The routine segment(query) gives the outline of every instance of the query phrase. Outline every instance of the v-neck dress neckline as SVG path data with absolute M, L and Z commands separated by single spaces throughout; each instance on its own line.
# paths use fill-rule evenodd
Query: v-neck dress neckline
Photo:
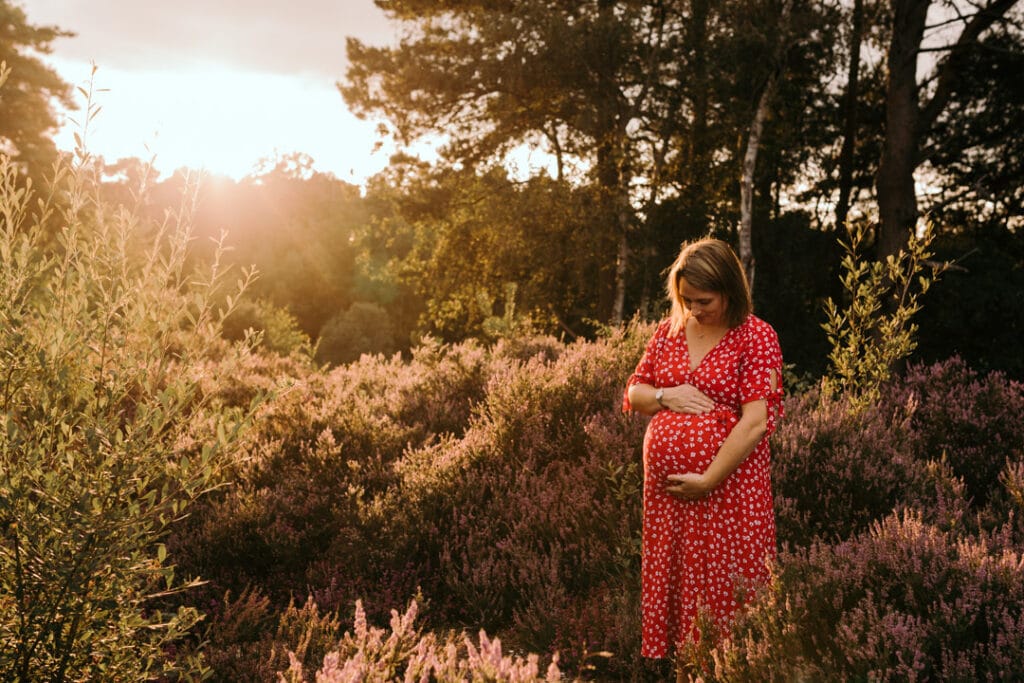
M 685 352 L 685 358 L 686 366 L 691 374 L 698 371 L 706 359 L 715 352 L 732 333 L 736 328 L 728 328 L 724 334 L 708 349 L 695 366 L 693 364 L 693 359 L 687 333 L 684 325 L 682 332 L 682 339 Z

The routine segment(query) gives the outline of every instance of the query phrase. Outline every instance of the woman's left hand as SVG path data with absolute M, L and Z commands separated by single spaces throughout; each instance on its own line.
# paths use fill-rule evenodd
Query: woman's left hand
M 692 473 L 687 473 L 683 474 L 671 474 L 666 477 L 669 483 L 666 488 L 667 493 L 679 499 L 693 501 L 702 499 L 710 493 L 713 487 L 710 486 L 704 474 Z

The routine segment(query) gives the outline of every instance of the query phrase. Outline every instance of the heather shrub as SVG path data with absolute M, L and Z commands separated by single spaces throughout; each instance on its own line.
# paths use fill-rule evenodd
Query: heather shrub
M 545 363 L 551 363 L 558 359 L 566 348 L 565 344 L 550 336 L 528 335 L 518 335 L 502 337 L 492 346 L 492 351 L 495 356 L 515 361 L 523 362 L 534 360 Z
M 661 680 L 666 668 L 639 659 L 639 578 L 641 449 L 646 419 L 620 413 L 621 390 L 651 331 L 637 325 L 596 342 L 566 345 L 544 337 L 506 337 L 489 347 L 473 342 L 450 346 L 428 339 L 407 358 L 363 355 L 358 361 L 323 372 L 302 359 L 222 353 L 201 388 L 211 401 L 232 411 L 258 392 L 275 392 L 239 449 L 231 471 L 235 484 L 203 499 L 167 545 L 179 566 L 211 580 L 202 595 L 211 619 L 208 657 L 216 677 L 266 680 L 272 668 L 290 680 L 319 673 L 326 681 L 351 676 L 401 676 L 413 666 L 415 647 L 449 658 L 442 668 L 464 672 L 471 651 L 461 637 L 443 636 L 447 629 L 484 629 L 517 652 L 560 653 L 559 667 L 596 680 Z M 910 573 L 922 534 L 894 533 L 878 520 L 910 520 L 955 549 L 958 538 L 971 547 L 1018 547 L 1020 471 L 1004 459 L 986 475 L 996 491 L 983 509 L 968 499 L 963 471 L 951 450 L 926 448 L 929 406 L 918 384 L 935 383 L 927 369 L 911 370 L 929 378 L 880 386 L 878 401 L 854 411 L 840 398 L 825 400 L 814 390 L 788 398 L 787 415 L 772 439 L 780 537 L 789 549 L 780 558 L 774 583 L 752 610 L 762 620 L 762 601 L 800 593 L 827 595 L 832 588 L 816 584 L 833 542 L 838 549 L 891 546 Z M 386 620 L 388 606 L 404 604 L 419 594 L 417 620 L 434 635 L 415 629 L 385 648 L 392 635 L 365 627 L 360 645 L 330 643 L 328 659 L 317 659 L 325 648 L 303 647 L 301 629 L 282 635 L 280 618 L 292 600 L 306 595 L 303 610 L 323 610 L 293 623 L 310 625 L 310 642 L 326 643 L 334 614 L 359 600 L 371 606 L 365 620 Z M 774 628 L 741 626 L 749 648 L 762 648 L 796 674 L 832 665 L 818 653 L 792 655 L 758 639 L 775 637 Z M 219 616 L 225 589 L 237 596 L 250 585 L 258 587 L 250 617 Z M 843 606 L 810 619 L 821 634 L 835 633 L 851 610 Z M 882 595 L 867 570 L 850 574 L 841 590 Z M 855 671 L 880 671 L 892 664 L 887 650 L 866 650 Z M 887 593 L 874 604 L 880 629 L 904 617 L 886 615 Z M 896 603 L 914 623 L 928 621 L 925 607 Z M 1016 426 L 1001 418 L 990 423 L 1009 444 Z M 984 390 L 960 392 L 986 410 Z
M 730 638 L 699 664 L 707 680 L 876 680 L 880 681 L 949 680 L 1014 680 L 1020 677 L 1024 651 L 1024 563 L 1020 554 L 977 537 L 966 539 L 923 522 L 919 515 L 910 512 L 886 517 L 868 531 L 833 545 L 822 541 L 780 557 L 772 583 L 759 602 L 739 620 Z
M 261 400 L 261 416 L 272 415 L 276 406 L 295 390 L 297 386 L 314 371 L 309 359 L 301 354 L 281 355 L 276 353 L 252 352 L 244 346 L 226 343 L 222 340 L 214 340 L 208 345 L 206 356 L 196 362 L 190 373 L 202 397 L 217 411 L 231 413 L 246 409 L 257 399 L 273 397 L 273 400 Z M 251 434 L 245 443 L 249 444 L 260 437 L 258 432 Z
M 1000 476 L 1000 481 L 1004 486 L 1007 493 L 1010 503 L 1018 514 L 1024 513 L 1024 461 L 1016 460 L 1007 463 L 1006 467 Z
M 278 671 L 289 667 L 292 660 L 308 667 L 317 666 L 329 651 L 336 646 L 342 632 L 340 619 L 333 613 L 322 614 L 313 599 L 307 599 L 301 608 L 291 603 L 282 611 L 272 608 L 270 599 L 255 589 L 246 589 L 236 599 L 228 592 L 208 609 L 202 652 L 211 668 L 211 679 L 224 682 L 274 680 Z
M 910 421 L 918 442 L 914 447 L 922 456 L 936 458 L 945 457 L 953 471 L 964 480 L 967 495 L 978 507 L 983 506 L 998 487 L 998 478 L 1008 459 L 1024 455 L 1024 385 L 1008 379 L 998 372 L 980 376 L 957 357 L 931 365 L 914 365 L 909 368 L 903 380 L 890 386 L 891 403 L 913 403 L 915 407 Z
M 259 586 L 271 610 L 281 610 L 291 597 L 311 593 L 316 603 L 331 612 L 362 598 L 383 606 L 401 604 L 420 591 L 427 597 L 431 624 L 487 627 L 518 647 L 545 652 L 564 645 L 578 652 L 614 651 L 613 667 L 631 666 L 624 656 L 639 643 L 638 595 L 640 452 L 645 421 L 619 412 L 622 386 L 646 342 L 646 329 L 599 343 L 565 346 L 548 338 L 505 339 L 488 349 L 473 343 L 448 346 L 429 340 L 406 360 L 369 356 L 326 373 L 289 361 L 223 360 L 236 368 L 225 381 L 276 387 L 275 399 L 264 405 L 236 460 L 234 486 L 207 498 L 168 544 L 178 564 L 209 579 L 204 599 L 215 600 L 227 588 L 238 594 L 249 585 Z M 217 676 L 237 669 L 245 652 L 218 643 Z M 220 393 L 211 385 L 209 393 L 226 401 L 249 394 L 243 387 Z M 284 367 L 296 377 L 271 383 L 271 375 Z
M 645 329 L 597 343 L 571 345 L 552 363 L 537 358 L 493 375 L 476 418 L 461 439 L 447 439 L 410 452 L 396 466 L 401 482 L 381 500 L 382 514 L 394 531 L 393 542 L 405 555 L 421 557 L 432 569 L 433 583 L 423 589 L 445 623 L 472 624 L 504 633 L 519 646 L 536 652 L 570 644 L 576 652 L 610 650 L 621 654 L 638 647 L 639 633 L 634 604 L 618 599 L 624 586 L 638 583 L 640 448 L 645 421 L 619 412 L 622 388 L 646 340 Z M 603 612 L 603 624 L 592 619 Z
M 436 584 L 436 564 L 429 555 L 401 552 L 410 549 L 392 539 L 415 533 L 415 529 L 400 528 L 379 503 L 398 483 L 397 464 L 407 452 L 459 439 L 470 423 L 491 375 L 522 358 L 554 358 L 562 347 L 551 339 L 502 340 L 490 350 L 471 342 L 450 347 L 428 339 L 406 359 L 365 356 L 355 363 L 322 373 L 298 357 L 222 355 L 221 370 L 211 366 L 207 376 L 221 378 L 204 383 L 203 391 L 227 411 L 256 392 L 272 390 L 275 398 L 260 409 L 253 428 L 239 448 L 232 470 L 233 485 L 204 499 L 167 543 L 178 566 L 209 580 L 195 602 L 206 605 L 228 589 L 236 593 L 257 585 L 278 612 L 293 598 L 311 593 L 322 608 L 336 610 L 363 598 L 385 610 Z M 222 657 L 215 670 L 231 670 Z
M 1002 486 L 995 495 L 990 498 L 988 510 L 993 519 L 1001 521 L 1003 526 L 996 526 L 997 532 L 1003 536 L 1003 544 L 1014 548 L 1019 552 L 1024 552 L 1024 459 L 1018 459 L 1008 462 L 1000 476 L 1000 482 Z
M 272 632 L 276 619 L 268 598 L 255 589 L 246 589 L 236 599 L 229 590 L 221 600 L 212 600 L 206 605 L 205 634 L 203 652 L 206 661 L 219 680 L 269 680 L 277 669 L 268 661 L 267 634 Z
M 248 464 L 230 488 L 204 499 L 191 517 L 167 543 L 179 564 L 210 579 L 213 590 L 233 589 L 238 592 L 251 583 L 261 586 L 279 609 L 294 595 L 306 592 L 306 571 L 331 548 L 341 546 L 347 555 L 346 569 L 361 577 L 367 570 L 365 549 L 373 543 L 361 519 L 363 488 L 383 476 L 382 471 L 367 472 L 374 461 L 359 462 L 343 452 L 328 428 L 315 441 L 291 445 L 290 461 Z M 274 448 L 272 444 L 257 442 L 254 448 Z
M 361 582 L 363 563 L 375 532 L 366 508 L 367 501 L 390 486 L 394 479 L 391 466 L 407 448 L 437 439 L 440 434 L 464 429 L 475 399 L 482 394 L 488 355 L 472 344 L 451 348 L 429 342 L 415 351 L 411 360 L 367 356 L 354 364 L 325 373 L 293 360 L 271 359 L 261 363 L 227 361 L 233 372 L 227 373 L 224 390 L 207 389 L 227 404 L 269 385 L 279 394 L 262 408 L 236 460 L 234 486 L 208 499 L 171 542 L 177 559 L 187 567 L 236 592 L 255 581 L 280 600 L 306 592 L 306 572 L 325 561 L 325 554 L 341 556 L 347 573 Z M 256 389 L 238 388 L 240 381 L 256 385 Z M 342 596 L 349 605 L 354 597 L 346 593 Z
M 816 391 L 810 391 L 803 395 L 788 399 L 785 420 L 780 423 L 772 442 L 772 472 L 777 518 L 778 538 L 783 543 L 806 545 L 813 537 L 844 538 L 886 515 L 906 497 L 908 483 L 917 478 L 919 465 L 911 448 L 913 442 L 905 409 L 878 403 L 861 411 L 850 411 L 844 401 L 822 400 Z
M 849 410 L 845 400 L 823 400 L 814 390 L 788 400 L 786 417 L 773 438 L 773 475 L 780 540 L 805 546 L 814 537 L 845 538 L 893 510 L 908 507 L 920 509 L 930 522 L 949 528 L 959 524 L 963 529 L 1002 524 L 1007 518 L 1000 478 L 1008 459 L 1024 452 L 1024 425 L 1018 417 L 1024 409 L 1024 390 L 998 373 L 980 377 L 956 358 L 930 366 L 912 365 L 904 377 L 879 387 L 879 400 L 856 411 Z M 991 495 L 997 495 L 998 509 L 986 509 Z
M 488 638 L 487 634 L 481 630 L 477 643 L 465 636 L 461 638 L 452 633 L 439 637 L 432 634 L 422 634 L 415 626 L 417 603 L 413 601 L 403 615 L 392 609 L 389 631 L 369 625 L 361 602 L 357 602 L 353 632 L 346 632 L 336 649 L 324 657 L 322 667 L 314 674 L 317 683 L 345 683 L 351 681 L 435 681 L 439 683 L 462 683 L 466 681 L 501 681 L 511 683 L 526 683 L 563 680 L 555 657 L 542 675 L 538 656 L 534 654 L 524 657 L 504 654 L 500 640 Z M 300 683 L 311 679 L 297 654 L 289 653 L 290 666 L 278 676 L 283 683 Z

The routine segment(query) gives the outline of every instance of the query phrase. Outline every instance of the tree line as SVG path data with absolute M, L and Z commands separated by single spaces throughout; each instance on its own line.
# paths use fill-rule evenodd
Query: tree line
M 1021 376 L 1024 368 L 1006 344 L 1019 337 L 1024 302 L 1021 153 L 1024 41 L 1021 6 L 1013 0 L 832 0 L 818 3 L 793 0 L 593 0 L 574 3 L 377 0 L 398 28 L 397 44 L 381 48 L 348 38 L 349 67 L 338 86 L 353 112 L 376 121 L 401 150 L 364 191 L 313 170 L 303 155 L 286 155 L 244 181 L 212 180 L 201 185 L 196 226 L 205 239 L 228 227 L 229 259 L 263 271 L 253 292 L 268 305 L 254 313 L 254 322 L 286 311 L 310 341 L 321 340 L 321 359 L 342 363 L 362 351 L 399 352 L 429 334 L 450 342 L 472 336 L 491 338 L 524 327 L 569 338 L 591 336 L 630 317 L 661 315 L 663 271 L 683 241 L 710 233 L 734 242 L 753 278 L 756 310 L 778 328 L 788 358 L 810 373 L 822 370 L 826 352 L 821 302 L 838 293 L 839 225 L 869 224 L 875 258 L 894 255 L 923 218 L 935 226 L 937 258 L 955 264 L 928 294 L 921 320 L 920 354 L 930 360 L 958 353 L 980 369 L 1001 368 Z M 24 60 L 64 31 L 36 28 L 4 2 L 9 21 L 24 27 L 0 40 L 4 51 Z M 105 169 L 110 192 L 123 192 L 139 174 L 130 159 Z M 510 161 L 524 148 L 550 158 L 549 170 L 510 171 Z M 180 173 L 156 185 L 148 199 L 156 212 L 184 182 Z M 4 100 L 0 137 L 15 151 L 35 149 L 17 138 Z M 438 162 L 426 163 L 411 152 L 423 139 L 442 140 Z M 66 90 L 30 76 L 27 90 L 44 99 Z M 39 114 L 35 138 L 44 140 L 53 122 Z M 35 166 L 27 151 L 14 157 Z

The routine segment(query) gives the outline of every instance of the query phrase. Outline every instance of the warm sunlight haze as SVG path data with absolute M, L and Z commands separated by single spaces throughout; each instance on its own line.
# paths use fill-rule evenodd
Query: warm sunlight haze
M 110 162 L 126 157 L 150 158 L 163 177 L 184 166 L 239 179 L 253 172 L 261 160 L 300 151 L 314 158 L 314 169 L 332 173 L 340 179 L 358 184 L 387 165 L 389 147 L 376 150 L 375 123 L 359 120 L 348 111 L 335 84 L 345 76 L 345 38 L 350 35 L 375 44 L 392 41 L 392 29 L 371 0 L 332 2 L 305 1 L 255 9 L 247 2 L 220 2 L 212 9 L 205 3 L 189 0 L 159 7 L 129 1 L 85 2 L 61 0 L 28 0 L 22 5 L 31 22 L 57 26 L 77 35 L 55 41 L 53 53 L 44 57 L 69 84 L 88 90 L 93 63 L 97 68 L 92 81 L 95 102 L 103 108 L 86 131 L 89 150 Z M 78 111 L 65 112 L 55 140 L 61 149 L 71 149 L 83 118 L 84 98 L 77 92 Z

